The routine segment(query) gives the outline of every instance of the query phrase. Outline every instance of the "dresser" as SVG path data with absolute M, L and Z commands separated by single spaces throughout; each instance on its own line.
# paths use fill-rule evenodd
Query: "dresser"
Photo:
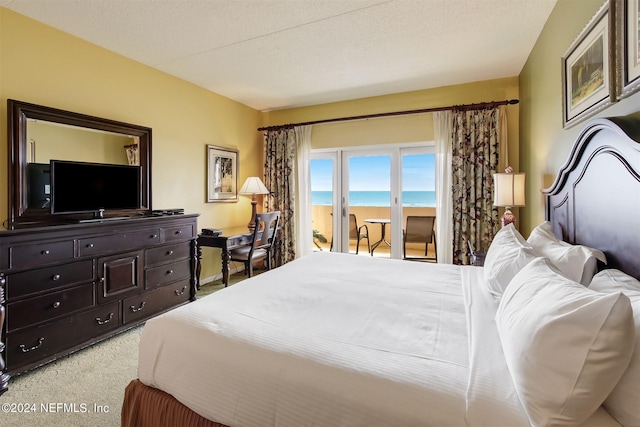
M 0 314 L 0 321 L 3 325 L 0 347 L 4 361 L 4 370 L 0 359 L 0 389 L 6 389 L 7 375 L 19 374 L 135 326 L 154 316 L 195 299 L 197 215 L 170 215 L 158 217 L 144 217 L 126 220 L 20 229 L 0 232 L 0 301 L 4 300 Z

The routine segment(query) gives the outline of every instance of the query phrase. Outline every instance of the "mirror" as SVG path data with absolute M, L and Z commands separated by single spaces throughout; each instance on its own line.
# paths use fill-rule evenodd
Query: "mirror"
M 50 215 L 49 161 L 53 159 L 110 164 L 135 165 L 140 166 L 141 174 L 140 184 L 141 208 L 133 211 L 148 211 L 151 206 L 151 128 L 144 127 L 12 100 L 8 100 L 9 154 L 9 222 L 7 228 L 16 228 L 22 226 L 45 225 L 64 220 L 64 215 Z

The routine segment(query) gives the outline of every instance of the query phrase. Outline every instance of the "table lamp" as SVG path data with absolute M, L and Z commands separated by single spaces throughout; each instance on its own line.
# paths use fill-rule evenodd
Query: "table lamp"
M 516 219 L 510 209 L 513 207 L 520 207 L 525 206 L 525 173 L 513 173 L 510 166 L 505 169 L 505 173 L 499 173 L 493 174 L 494 184 L 494 198 L 493 205 L 499 207 L 504 207 L 505 211 L 501 218 L 501 222 L 503 227 L 511 223 L 515 225 Z
M 252 212 L 250 221 L 248 225 L 249 230 L 253 231 L 255 226 L 256 210 L 256 203 L 257 205 L 256 196 L 258 194 L 269 194 L 269 190 L 265 186 L 259 177 L 248 177 L 239 191 L 239 194 L 244 195 L 251 195 L 252 197 L 251 203 L 252 207 Z

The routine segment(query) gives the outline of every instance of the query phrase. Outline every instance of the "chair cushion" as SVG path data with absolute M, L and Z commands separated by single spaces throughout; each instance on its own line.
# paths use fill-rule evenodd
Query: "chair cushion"
M 251 248 L 248 246 L 244 247 L 240 247 L 231 251 L 231 259 L 240 260 L 248 260 L 249 254 Z M 252 259 L 262 258 L 266 257 L 267 253 L 266 249 L 256 249 L 253 253 Z

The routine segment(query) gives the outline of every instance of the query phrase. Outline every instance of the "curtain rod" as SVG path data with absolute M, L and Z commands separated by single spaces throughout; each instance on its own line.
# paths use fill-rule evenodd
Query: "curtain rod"
M 270 126 L 258 128 L 257 131 L 265 131 L 287 129 L 297 126 L 321 124 L 335 122 L 350 121 L 393 116 L 417 114 L 440 111 L 453 110 L 476 110 L 495 107 L 496 106 L 511 104 L 518 104 L 520 100 L 514 99 L 509 100 L 480 103 L 456 105 L 452 106 L 430 108 L 402 111 L 382 113 L 345 117 L 320 120 L 297 123 Z

